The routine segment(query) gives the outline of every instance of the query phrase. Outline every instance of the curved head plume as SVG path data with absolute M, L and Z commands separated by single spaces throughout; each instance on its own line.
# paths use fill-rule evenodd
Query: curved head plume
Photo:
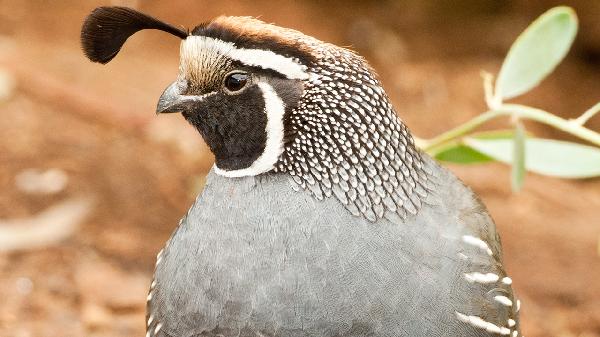
M 81 43 L 85 54 L 91 61 L 106 64 L 116 56 L 127 39 L 132 35 L 141 30 L 148 29 L 155 29 L 163 31 L 184 39 L 188 36 L 188 32 L 147 15 L 126 7 L 98 7 L 90 13 L 90 15 L 84 21 L 81 32 Z

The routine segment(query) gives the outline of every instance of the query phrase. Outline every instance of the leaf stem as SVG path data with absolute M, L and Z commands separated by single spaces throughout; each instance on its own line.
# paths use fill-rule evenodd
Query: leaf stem
M 571 122 L 582 126 L 591 118 L 600 111 L 600 102 L 599 102 L 583 113 L 582 115 L 575 119 L 571 120 Z
M 498 111 L 490 110 L 473 118 L 465 123 L 460 125 L 437 136 L 429 140 L 420 140 L 423 145 L 422 149 L 427 152 L 432 149 L 446 142 L 454 139 L 464 135 L 470 132 L 478 127 L 488 121 L 504 114 Z
M 429 140 L 421 140 L 422 148 L 426 152 L 446 142 L 462 136 L 477 128 L 488 121 L 501 116 L 513 116 L 517 118 L 530 119 L 553 127 L 578 137 L 600 147 L 600 133 L 595 132 L 577 123 L 564 119 L 542 110 L 526 106 L 515 104 L 502 104 L 497 109 L 487 111 L 475 117 L 461 125 Z
M 483 83 L 485 99 L 487 105 L 489 109 L 494 109 L 501 105 L 501 98 L 494 94 L 493 80 L 494 76 L 490 73 L 486 72 L 481 72 L 482 80 L 483 78 Z

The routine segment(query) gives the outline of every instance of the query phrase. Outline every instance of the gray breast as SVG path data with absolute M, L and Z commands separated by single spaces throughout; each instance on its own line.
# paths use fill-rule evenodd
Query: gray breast
M 515 318 L 514 309 L 493 299 L 500 295 L 512 300 L 510 286 L 501 282 L 505 278 L 498 245 L 481 246 L 477 238 L 495 242 L 496 234 L 493 222 L 469 190 L 444 170 L 430 163 L 443 184 L 436 186 L 418 215 L 397 224 L 384 219 L 373 222 L 351 215 L 334 197 L 318 201 L 305 191 L 293 192 L 286 174 L 277 174 L 235 179 L 221 177 L 210 173 L 206 187 L 159 256 L 148 308 L 149 336 L 482 336 L 505 334 L 506 330 L 495 331 L 493 327 L 506 327 L 509 319 Z M 484 326 L 472 316 L 492 325 Z M 518 329 L 513 325 L 509 333 Z

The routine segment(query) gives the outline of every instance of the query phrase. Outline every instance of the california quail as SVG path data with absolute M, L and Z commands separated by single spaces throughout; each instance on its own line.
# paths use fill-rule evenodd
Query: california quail
M 182 38 L 179 78 L 165 90 L 158 102 L 157 113 L 179 112 L 198 130 L 216 157 L 205 188 L 157 257 L 155 274 L 148 297 L 147 336 L 341 336 L 519 336 L 519 301 L 514 298 L 510 279 L 504 271 L 500 241 L 493 222 L 484 206 L 469 188 L 415 147 L 411 134 L 396 113 L 376 76 L 363 58 L 346 49 L 248 17 L 218 17 L 187 32 L 125 7 L 102 7 L 93 11 L 84 23 L 81 36 L 84 52 L 92 61 L 106 63 L 116 55 L 127 38 L 142 29 L 160 29 Z

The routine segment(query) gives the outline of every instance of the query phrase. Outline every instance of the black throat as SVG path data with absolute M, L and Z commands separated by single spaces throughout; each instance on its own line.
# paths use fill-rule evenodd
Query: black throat
M 206 98 L 197 109 L 183 113 L 185 119 L 199 131 L 215 156 L 216 166 L 223 170 L 237 170 L 249 167 L 263 153 L 266 142 L 266 131 L 267 117 L 264 112 L 265 106 L 260 89 L 256 86 L 252 86 L 239 95 L 216 94 Z

